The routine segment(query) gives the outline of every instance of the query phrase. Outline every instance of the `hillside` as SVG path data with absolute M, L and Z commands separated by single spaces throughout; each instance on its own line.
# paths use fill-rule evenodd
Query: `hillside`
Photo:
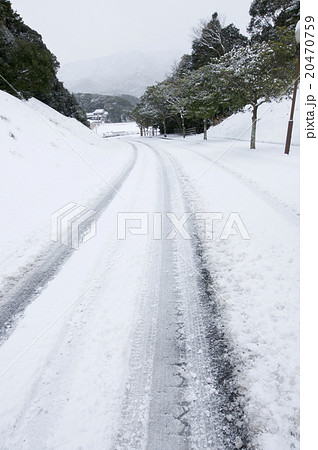
M 80 105 L 86 113 L 92 112 L 97 109 L 105 109 L 108 113 L 108 120 L 113 123 L 125 121 L 131 119 L 131 113 L 134 108 L 140 99 L 129 95 L 113 96 L 97 94 L 78 93 L 74 95 Z
M 21 17 L 12 8 L 10 0 L 1 0 L 0 6 L 0 89 L 4 90 L 15 96 L 22 96 L 27 99 L 31 97 L 35 97 L 69 117 L 73 117 L 87 125 L 86 117 L 83 111 L 75 99 L 57 78 L 56 73 L 59 67 L 59 63 L 56 58 L 45 45 L 40 34 L 26 25 Z
M 256 132 L 257 142 L 263 142 L 267 143 L 280 144 L 284 145 L 286 139 L 287 127 L 290 115 L 291 99 L 284 99 L 280 102 L 265 103 L 260 106 Z M 245 107 L 243 111 L 233 114 L 218 125 L 210 128 L 208 132 L 209 138 L 219 138 L 241 140 L 246 141 L 250 141 L 252 115 L 250 107 Z M 300 105 L 300 96 L 298 91 L 296 101 L 294 122 L 292 138 L 292 144 L 300 146 L 300 125 L 299 121 Z
M 26 103 L 0 90 L 0 120 L 1 166 L 4 170 L 0 178 L 0 190 L 2 194 L 2 202 L 8 206 L 3 212 L 1 224 L 2 241 L 0 259 L 0 268 L 4 277 L 12 271 L 25 271 L 32 257 L 50 243 L 50 215 L 70 201 L 85 202 L 97 194 L 113 176 L 120 166 L 124 154 L 117 151 L 118 143 L 102 139 L 76 120 L 64 116 L 48 106 L 33 98 Z

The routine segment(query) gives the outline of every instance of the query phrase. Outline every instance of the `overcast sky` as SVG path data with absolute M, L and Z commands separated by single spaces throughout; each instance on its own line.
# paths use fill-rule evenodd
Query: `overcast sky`
M 233 22 L 245 35 L 249 17 L 248 12 L 251 0 L 128 0 L 11 0 L 12 6 L 23 18 L 26 24 L 33 28 L 41 34 L 45 43 L 62 64 L 67 62 L 90 59 L 133 50 L 139 50 L 147 52 L 169 49 L 180 50 L 180 54 L 190 52 L 193 27 L 197 25 L 202 18 L 209 18 L 215 10 L 225 18 L 225 24 Z

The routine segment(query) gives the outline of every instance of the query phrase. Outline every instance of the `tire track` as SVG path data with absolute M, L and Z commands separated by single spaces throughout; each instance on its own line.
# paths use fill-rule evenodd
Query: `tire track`
M 198 365 L 202 367 L 205 374 L 197 385 L 202 384 L 195 394 L 205 400 L 207 405 L 211 405 L 206 411 L 215 421 L 213 434 L 209 430 L 214 427 L 212 422 L 207 421 L 206 428 L 207 441 L 195 441 L 195 448 L 229 449 L 238 448 L 253 448 L 250 432 L 248 418 L 245 413 L 246 401 L 239 389 L 237 379 L 237 373 L 241 372 L 240 363 L 226 330 L 223 317 L 224 313 L 224 306 L 216 294 L 215 283 L 209 269 L 204 242 L 201 238 L 202 233 L 194 220 L 188 220 L 191 237 L 192 255 L 182 240 L 179 250 L 184 260 L 180 262 L 180 274 L 192 267 L 186 281 L 192 276 L 196 277 L 196 282 L 198 295 L 193 295 L 187 302 L 189 309 L 188 315 L 189 321 L 190 353 Z M 170 156 L 168 156 L 175 169 L 176 175 L 179 181 L 181 193 L 185 190 L 186 184 L 180 165 Z M 193 211 L 195 200 L 188 190 L 183 197 L 186 211 Z M 192 421 L 194 424 L 201 411 L 194 408 Z M 191 336 L 197 331 L 201 337 L 200 342 Z M 201 361 L 194 352 L 205 356 Z M 189 295 L 190 288 L 185 288 L 184 295 Z M 199 433 L 193 434 L 201 437 Z M 204 423 L 204 418 L 200 418 Z M 197 425 L 198 432 L 200 427 Z
M 35 261 L 31 264 L 30 268 L 26 268 L 20 273 L 18 278 L 11 280 L 4 285 L 0 294 L 0 343 L 7 339 L 14 328 L 14 323 L 23 312 L 28 304 L 32 302 L 47 285 L 58 273 L 61 268 L 74 252 L 74 249 L 55 242 L 51 242 L 45 251 L 36 257 Z M 133 154 L 113 184 L 108 190 L 88 206 L 97 212 L 94 218 L 99 218 L 102 213 L 106 210 L 129 175 L 135 165 L 137 158 L 137 148 L 134 144 L 129 143 L 133 150 Z M 86 222 L 79 227 L 80 238 L 82 238 L 90 222 Z
M 216 449 L 251 448 L 248 426 L 248 420 L 244 412 L 244 400 L 237 386 L 236 372 L 240 370 L 239 365 L 223 323 L 223 310 L 214 293 L 212 277 L 207 266 L 204 247 L 195 224 L 189 219 L 194 238 L 190 243 L 178 236 L 171 247 L 171 241 L 163 240 L 163 247 L 173 258 L 173 276 L 168 278 L 163 274 L 160 281 L 166 288 L 159 293 L 164 317 L 160 317 L 160 305 L 158 321 L 157 347 L 161 347 L 154 358 L 154 375 L 157 374 L 157 382 L 154 378 L 152 388 L 152 402 L 150 406 L 148 440 L 148 449 L 177 449 L 181 448 L 202 449 Z M 184 189 L 174 163 L 150 145 L 143 143 L 156 153 L 164 172 L 163 183 L 171 187 L 175 185 L 174 194 Z M 191 211 L 192 202 L 188 198 L 177 201 L 170 197 L 167 207 L 179 217 L 186 211 Z M 171 437 L 168 421 L 171 429 L 171 413 L 178 422 L 177 434 L 182 437 L 182 442 L 167 440 L 167 436 Z M 170 367 L 170 378 L 165 379 L 158 368 L 167 365 L 167 361 L 179 369 L 173 372 Z M 169 305 L 173 304 L 176 312 L 174 319 L 164 319 L 169 313 Z M 177 378 L 179 382 L 178 397 L 174 396 Z M 165 325 L 171 326 L 168 339 L 164 336 L 167 331 Z M 172 341 L 179 352 L 172 352 Z M 157 411 L 152 420 L 151 410 Z M 168 241 L 170 248 L 165 247 Z M 174 287 L 171 291 L 171 282 Z
M 122 407 L 121 421 L 114 446 L 117 450 L 132 449 L 178 449 L 182 450 L 188 448 L 187 442 L 188 424 L 186 419 L 187 407 L 182 394 L 185 389 L 185 380 L 182 373 L 182 367 L 184 363 L 184 354 L 181 336 L 182 323 L 178 323 L 180 316 L 180 306 L 176 299 L 174 283 L 175 277 L 175 265 L 173 259 L 172 241 L 162 240 L 152 241 L 148 269 L 145 276 L 145 283 L 141 297 L 141 303 L 138 321 L 135 332 L 130 360 L 130 374 Z M 159 200 L 161 206 L 160 211 L 170 210 L 170 193 L 167 175 L 160 161 L 159 162 L 161 185 Z

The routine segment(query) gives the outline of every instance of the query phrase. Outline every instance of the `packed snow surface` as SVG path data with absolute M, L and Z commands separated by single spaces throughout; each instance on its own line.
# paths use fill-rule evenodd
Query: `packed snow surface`
M 7 330 L 0 348 L 0 441 L 3 449 L 146 448 L 242 448 L 281 449 L 299 448 L 299 266 L 299 124 L 295 121 L 293 143 L 289 156 L 283 155 L 290 101 L 263 105 L 259 112 L 257 150 L 249 150 L 250 115 L 248 110 L 233 116 L 209 130 L 209 139 L 204 143 L 202 136 L 141 138 L 133 135 L 106 139 L 72 119 L 67 118 L 38 101 L 23 102 L 0 91 L 1 192 L 3 207 L 1 226 L 1 282 L 0 312 L 18 282 L 23 284 L 33 270 L 48 270 L 51 252 L 51 215 L 71 202 L 93 209 L 102 204 L 95 236 L 70 254 L 46 285 L 42 286 Z M 118 213 L 136 213 L 126 239 L 118 239 Z M 185 226 L 191 239 L 183 238 L 166 216 L 171 211 L 179 220 L 185 212 L 192 214 Z M 217 213 L 212 236 L 204 234 L 202 213 Z M 163 213 L 163 238 L 153 237 L 154 213 Z M 149 233 L 139 232 L 141 212 L 149 218 Z M 240 218 L 236 223 L 229 224 L 229 217 Z M 228 402 L 228 393 L 236 396 Z

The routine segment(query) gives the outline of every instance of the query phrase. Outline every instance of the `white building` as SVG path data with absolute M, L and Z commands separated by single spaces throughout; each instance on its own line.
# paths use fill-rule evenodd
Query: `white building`
M 107 122 L 108 116 L 108 112 L 103 109 L 96 109 L 94 112 L 86 114 L 87 118 L 90 122 Z

